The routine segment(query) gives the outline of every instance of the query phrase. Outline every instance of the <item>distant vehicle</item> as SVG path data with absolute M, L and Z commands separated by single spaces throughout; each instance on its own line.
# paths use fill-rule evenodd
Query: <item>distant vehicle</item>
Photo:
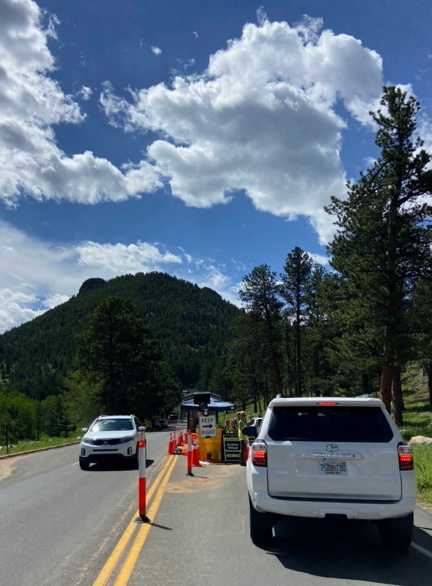
M 263 421 L 263 417 L 253 417 L 249 425 L 252 426 L 257 427 L 261 427 L 262 421 Z
M 168 427 L 168 423 L 166 419 L 161 419 L 159 420 L 160 422 L 161 428 L 166 428 Z
M 157 418 L 153 419 L 152 420 L 152 428 L 154 429 L 158 429 L 160 430 L 162 428 L 160 420 Z
M 170 419 L 178 419 L 178 412 L 176 411 L 174 411 L 170 413 Z
M 256 437 L 250 448 L 246 472 L 250 510 L 250 534 L 253 542 L 269 542 L 272 538 L 272 531 L 278 517 L 292 516 L 297 517 L 351 519 L 370 521 L 377 525 L 384 545 L 402 551 L 407 550 L 411 543 L 413 527 L 413 515 L 416 499 L 416 478 L 411 447 L 404 442 L 398 429 L 379 399 L 361 397 L 355 398 L 319 398 L 273 399 L 269 405 L 260 428 L 250 426 L 243 429 L 243 434 Z
M 101 416 L 96 419 L 89 429 L 85 428 L 81 430 L 85 434 L 81 440 L 79 456 L 79 463 L 82 470 L 88 470 L 91 463 L 96 463 L 118 461 L 128 462 L 137 468 L 138 464 L 139 454 L 138 446 L 140 438 L 145 436 L 145 428 L 135 415 L 129 416 Z

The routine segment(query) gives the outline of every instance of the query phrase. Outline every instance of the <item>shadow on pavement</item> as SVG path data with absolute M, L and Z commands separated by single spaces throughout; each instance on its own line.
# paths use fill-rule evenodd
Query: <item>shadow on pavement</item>
M 275 536 L 270 546 L 262 547 L 268 554 L 276 557 L 285 568 L 319 577 L 339 579 L 343 581 L 353 580 L 399 586 L 429 586 L 432 582 L 432 560 L 412 547 L 406 554 L 383 548 L 377 527 L 371 524 L 365 526 L 355 522 L 338 522 L 322 520 L 292 519 L 278 521 L 275 530 Z M 414 531 L 413 542 L 432 553 L 432 537 L 417 527 Z
M 171 531 L 173 530 L 172 528 L 161 525 L 152 522 L 150 523 L 152 527 L 156 527 L 160 529 Z
M 88 470 L 93 472 L 114 471 L 137 470 L 136 466 L 131 467 L 130 463 L 126 463 L 122 461 L 111 462 L 101 463 L 92 463 Z M 147 459 L 146 462 L 146 468 L 148 468 L 154 464 L 155 460 Z

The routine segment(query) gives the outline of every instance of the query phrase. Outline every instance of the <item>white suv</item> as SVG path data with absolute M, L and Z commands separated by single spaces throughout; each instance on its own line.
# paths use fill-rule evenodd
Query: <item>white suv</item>
M 269 404 L 260 429 L 248 427 L 243 430 L 245 435 L 257 437 L 251 447 L 247 463 L 247 479 L 250 507 L 250 533 L 253 542 L 268 542 L 272 537 L 274 526 L 279 516 L 370 520 L 377 524 L 384 544 L 400 550 L 408 549 L 411 541 L 416 494 L 416 480 L 411 447 L 404 443 L 398 429 L 379 400 L 367 396 L 356 398 L 299 398 L 293 399 L 277 398 Z
M 139 451 L 138 446 L 140 438 L 144 436 L 145 427 L 141 423 L 136 416 L 132 415 L 126 416 L 110 416 L 101 415 L 93 423 L 89 429 L 85 428 L 81 430 L 85 434 L 81 440 L 80 449 L 79 462 L 81 469 L 87 470 L 92 462 L 96 463 L 118 461 L 129 461 L 133 466 L 138 466 Z

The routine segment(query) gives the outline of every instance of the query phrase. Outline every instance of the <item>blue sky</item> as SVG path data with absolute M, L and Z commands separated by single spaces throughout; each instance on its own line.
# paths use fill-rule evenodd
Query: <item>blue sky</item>
M 287 255 L 296 245 L 321 258 L 334 227 L 323 209 L 331 195 L 344 196 L 346 179 L 355 177 L 376 153 L 368 110 L 377 108 L 383 83 L 400 84 L 417 96 L 423 107 L 420 129 L 428 150 L 432 145 L 430 84 L 432 79 L 432 8 L 429 2 L 397 0 L 270 1 L 261 6 L 248 0 L 159 0 L 155 2 L 115 0 L 40 0 L 0 0 L 0 332 L 9 329 L 70 298 L 86 278 L 161 270 L 212 288 L 235 303 L 241 278 L 255 266 L 266 263 L 279 273 Z

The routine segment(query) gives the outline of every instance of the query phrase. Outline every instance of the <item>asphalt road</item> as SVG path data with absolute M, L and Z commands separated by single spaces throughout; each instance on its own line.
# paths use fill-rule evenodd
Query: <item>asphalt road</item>
M 135 523 L 137 472 L 132 470 L 95 468 L 83 473 L 76 464 L 78 446 L 30 456 L 18 462 L 11 476 L 0 482 L 0 586 L 100 586 L 140 586 L 147 584 L 166 586 L 220 586 L 224 584 L 239 586 L 263 585 L 282 586 L 334 586 L 360 585 L 429 586 L 432 582 L 432 517 L 420 509 L 416 511 L 414 543 L 407 554 L 399 554 L 382 547 L 376 526 L 306 520 L 289 520 L 278 522 L 273 543 L 268 547 L 258 547 L 250 541 L 248 527 L 248 504 L 244 467 L 215 465 L 194 470 L 195 477 L 186 476 L 186 458 L 181 456 L 165 457 L 168 437 L 164 432 L 148 435 L 149 457 L 155 460 L 148 470 L 149 485 L 155 488 L 147 508 L 151 524 Z M 111 562 L 111 570 L 101 578 Z
M 278 522 L 271 547 L 256 547 L 249 538 L 249 521 L 245 469 L 235 465 L 193 469 L 196 475 L 193 479 L 185 476 L 185 458 L 179 458 L 150 531 L 128 582 L 128 586 L 139 586 L 143 584 L 203 586 L 235 585 L 240 586 L 335 586 L 360 585 L 430 586 L 432 582 L 432 517 L 418 508 L 416 514 L 415 542 L 422 550 L 412 546 L 406 555 L 384 549 L 375 526 L 360 527 L 354 523 L 348 524 L 302 519 Z
M 78 445 L 33 454 L 16 460 L 4 460 L 0 466 L 12 465 L 12 473 L 0 481 L 0 586 L 78 586 L 92 584 L 115 544 L 137 508 L 137 471 L 113 466 L 109 467 L 93 466 L 87 471 L 81 471 L 78 464 Z M 148 460 L 147 481 L 149 486 L 164 462 L 167 449 L 168 437 L 165 432 L 147 434 L 147 456 Z

